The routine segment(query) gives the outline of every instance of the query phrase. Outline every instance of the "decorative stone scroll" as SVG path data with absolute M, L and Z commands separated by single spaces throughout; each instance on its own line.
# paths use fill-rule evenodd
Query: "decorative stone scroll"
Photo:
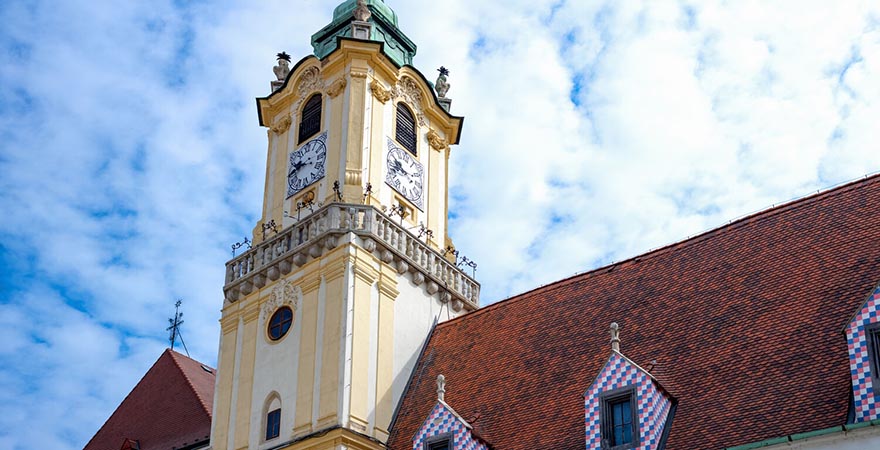
M 373 96 L 383 104 L 392 98 L 392 93 L 388 90 L 383 87 L 377 80 L 373 80 L 370 84 L 370 89 Z
M 427 122 L 423 111 L 422 102 L 423 98 L 422 93 L 418 86 L 416 81 L 408 76 L 404 76 L 398 81 L 397 85 L 392 88 L 392 94 L 396 97 L 402 98 L 404 100 L 414 109 L 420 126 L 425 126 Z
M 437 133 L 434 129 L 430 129 L 427 134 L 427 138 L 430 146 L 434 149 L 438 151 L 444 150 L 449 146 L 448 142 Z
M 332 83 L 325 93 L 331 98 L 335 98 L 344 91 L 347 85 L 347 80 L 343 77 L 338 79 Z
M 288 280 L 283 280 L 273 289 L 268 300 L 262 306 L 261 315 L 261 319 L 264 323 L 269 318 L 274 311 L 283 306 L 289 306 L 295 312 L 299 307 L 303 294 L 301 289 Z
M 290 127 L 292 123 L 292 117 L 288 114 L 277 120 L 275 124 L 271 127 L 271 131 L 276 134 L 282 134 L 287 131 Z

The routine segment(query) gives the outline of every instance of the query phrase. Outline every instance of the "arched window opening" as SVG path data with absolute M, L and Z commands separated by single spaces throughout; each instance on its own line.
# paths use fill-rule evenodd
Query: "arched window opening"
M 267 399 L 264 409 L 265 419 L 265 440 L 267 441 L 276 438 L 280 436 L 281 422 L 281 403 L 277 393 L 273 392 Z
M 408 107 L 402 103 L 398 103 L 397 107 L 396 122 L 396 140 L 405 148 L 410 151 L 413 155 L 417 155 L 416 148 L 416 130 L 414 116 Z
M 322 94 L 315 94 L 307 101 L 302 111 L 301 120 L 299 127 L 299 133 L 298 144 L 303 142 L 320 131 L 321 125 Z

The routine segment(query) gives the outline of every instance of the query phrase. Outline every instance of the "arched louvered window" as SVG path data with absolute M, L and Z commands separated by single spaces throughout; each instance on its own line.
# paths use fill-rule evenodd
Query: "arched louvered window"
M 403 103 L 399 103 L 397 106 L 396 123 L 396 141 L 400 144 L 414 155 L 416 155 L 416 132 L 414 116 L 408 107 Z
M 298 143 L 301 143 L 315 134 L 320 131 L 321 125 L 322 94 L 315 94 L 307 101 L 302 111 L 301 120 L 299 127 L 299 134 Z

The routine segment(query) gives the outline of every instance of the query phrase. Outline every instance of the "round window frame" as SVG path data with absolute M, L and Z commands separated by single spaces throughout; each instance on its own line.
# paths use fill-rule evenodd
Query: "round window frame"
M 291 307 L 285 305 L 276 309 L 270 317 L 267 323 L 266 334 L 267 337 L 271 343 L 275 343 L 280 342 L 283 338 L 287 336 L 293 326 L 295 319 L 294 313 Z M 276 337 L 274 336 L 272 331 L 275 326 L 275 320 L 285 309 L 289 314 L 289 320 L 285 329 Z M 282 328 L 283 326 L 283 319 L 282 321 Z

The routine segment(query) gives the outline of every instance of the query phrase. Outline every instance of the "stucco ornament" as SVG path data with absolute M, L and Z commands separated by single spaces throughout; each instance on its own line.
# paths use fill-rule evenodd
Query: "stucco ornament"
M 261 312 L 261 319 L 264 323 L 279 307 L 288 306 L 295 312 L 299 307 L 303 293 L 301 289 L 288 280 L 282 280 L 271 292 L 268 300 L 263 304 Z
M 290 127 L 292 123 L 292 117 L 288 114 L 279 119 L 272 127 L 270 130 L 276 134 L 281 134 L 287 131 Z
M 448 148 L 448 142 L 443 138 L 432 128 L 427 134 L 427 138 L 430 146 L 434 149 L 439 151 Z
M 291 56 L 285 52 L 281 52 L 276 55 L 277 59 L 277 65 L 272 68 L 276 77 L 277 81 L 284 81 L 290 72 L 290 68 Z
M 301 98 L 314 91 L 323 89 L 324 85 L 323 79 L 321 78 L 320 71 L 317 67 L 310 67 L 303 72 L 298 81 L 297 92 Z
M 422 104 L 422 94 L 415 80 L 407 76 L 403 76 L 398 82 L 396 86 L 392 89 L 392 93 L 395 97 L 399 97 L 403 99 L 414 109 L 420 126 L 426 126 L 426 118 L 423 111 Z
M 370 19 L 372 14 L 366 4 L 365 0 L 357 0 L 357 6 L 355 9 L 353 14 L 355 19 L 362 22 L 365 22 Z
M 437 93 L 440 98 L 445 98 L 447 93 L 451 86 L 447 81 L 447 77 L 449 74 L 449 70 L 442 66 L 437 70 L 440 74 L 437 79 L 435 83 L 435 88 Z
M 373 96 L 383 104 L 392 98 L 392 93 L 388 90 L 383 87 L 378 81 L 374 80 L 370 84 L 370 89 Z
M 347 84 L 346 78 L 340 78 L 333 82 L 327 90 L 327 94 L 332 98 L 336 97 L 343 92 Z

